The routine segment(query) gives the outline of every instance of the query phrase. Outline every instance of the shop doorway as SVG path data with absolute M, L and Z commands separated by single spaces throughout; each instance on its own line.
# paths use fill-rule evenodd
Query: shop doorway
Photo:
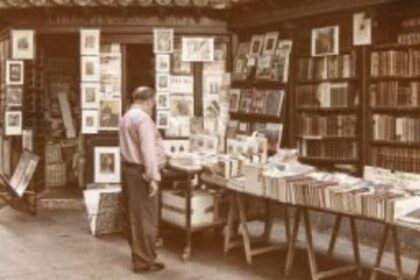
M 155 84 L 155 68 L 153 48 L 152 44 L 131 44 L 127 45 L 126 52 L 126 65 L 125 69 L 126 77 L 126 83 L 124 97 L 125 103 L 124 109 L 128 109 L 131 102 L 131 94 L 133 90 L 137 87 L 142 86 L 148 86 L 154 88 Z

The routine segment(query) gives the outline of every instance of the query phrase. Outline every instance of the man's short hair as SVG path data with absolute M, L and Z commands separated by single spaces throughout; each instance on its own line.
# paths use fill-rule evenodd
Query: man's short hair
M 150 99 L 155 97 L 155 90 L 149 87 L 145 86 L 140 86 L 142 87 L 138 87 L 133 91 L 132 96 L 133 101 L 146 101 Z

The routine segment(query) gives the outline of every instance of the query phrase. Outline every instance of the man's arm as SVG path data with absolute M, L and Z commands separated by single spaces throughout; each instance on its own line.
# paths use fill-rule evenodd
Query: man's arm
M 144 118 L 146 119 L 142 120 L 138 128 L 138 134 L 139 134 L 141 157 L 142 161 L 145 170 L 144 174 L 147 181 L 156 183 L 161 181 L 161 177 L 159 171 L 159 161 L 157 157 L 156 140 L 157 142 L 156 132 L 156 128 L 152 120 Z

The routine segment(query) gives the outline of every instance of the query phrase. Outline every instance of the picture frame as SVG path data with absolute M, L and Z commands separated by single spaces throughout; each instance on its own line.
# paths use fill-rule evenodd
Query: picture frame
M 94 175 L 94 179 L 95 183 L 120 183 L 121 170 L 120 153 L 120 147 L 95 147 L 94 152 L 94 168 L 95 166 Z
M 99 113 L 99 130 L 106 131 L 116 131 L 118 130 L 118 126 L 121 115 L 121 100 L 119 99 L 103 99 L 105 100 L 100 100 Z
M 169 121 L 170 115 L 169 110 L 158 110 L 156 113 L 156 118 L 157 128 L 160 129 L 168 129 L 169 127 Z
M 182 37 L 182 61 L 187 62 L 214 62 L 214 37 Z
M 170 107 L 170 96 L 169 92 L 157 92 L 156 97 L 156 109 L 159 110 L 168 110 Z
M 23 92 L 23 87 L 21 86 L 6 86 L 6 106 L 9 106 L 14 107 L 14 106 L 18 107 L 22 106 Z
M 99 56 L 82 56 L 81 59 L 81 81 L 84 82 L 99 82 L 100 78 L 100 60 Z
M 194 90 L 194 77 L 191 75 L 170 75 L 170 80 L 169 85 L 170 83 L 170 89 L 171 93 L 176 93 L 193 94 Z
M 362 12 L 358 13 L 353 14 L 353 45 L 355 46 L 370 45 L 372 42 L 372 19 L 368 17 L 367 17 L 366 13 Z
M 279 32 L 267 32 L 264 39 L 263 51 L 262 49 L 262 54 L 266 55 L 270 55 L 274 54 L 278 41 L 279 36 Z
M 240 90 L 238 89 L 231 89 L 229 93 L 230 94 L 229 101 L 229 111 L 232 112 L 238 112 L 239 108 L 240 94 Z
M 5 135 L 7 136 L 11 136 L 22 135 L 22 112 L 20 111 L 7 111 L 5 114 Z
M 169 54 L 157 54 L 156 57 L 156 62 L 155 69 L 156 67 L 156 72 L 170 72 L 171 66 L 170 67 L 171 58 Z
M 82 134 L 96 134 L 98 133 L 99 121 L 99 112 L 96 110 L 82 110 Z
M 24 150 L 20 156 L 19 161 L 13 174 L 8 184 L 12 189 L 14 193 L 18 195 L 18 197 L 23 197 L 24 193 L 26 190 L 32 178 L 39 161 L 39 157 L 33 153 L 26 150 Z
M 315 57 L 321 56 L 338 55 L 339 53 L 339 25 L 335 26 L 330 26 L 318 28 L 313 29 L 311 39 L 311 55 Z
M 81 83 L 81 107 L 84 109 L 97 109 L 99 108 L 100 100 L 100 84 L 98 83 Z
M 80 54 L 83 55 L 99 55 L 100 53 L 100 30 L 98 29 L 81 29 L 80 32 Z
M 23 61 L 19 60 L 7 60 L 6 63 L 6 85 L 23 85 L 24 83 L 24 65 Z
M 170 101 L 170 117 L 173 118 L 184 117 L 189 118 L 194 116 L 194 99 L 192 95 L 180 94 L 171 94 Z
M 159 91 L 169 91 L 170 87 L 170 75 L 167 73 L 157 73 L 156 76 L 156 90 Z
M 11 32 L 12 54 L 12 58 L 18 60 L 31 60 L 35 58 L 35 34 L 34 30 L 12 30 Z
M 154 53 L 159 54 L 163 54 L 172 53 L 173 51 L 174 39 L 174 31 L 173 29 L 163 28 L 156 28 L 153 30 L 154 40 Z
M 264 42 L 265 36 L 263 35 L 253 35 L 251 39 L 251 42 L 249 50 L 249 55 L 252 56 L 257 56 L 261 54 L 263 49 Z

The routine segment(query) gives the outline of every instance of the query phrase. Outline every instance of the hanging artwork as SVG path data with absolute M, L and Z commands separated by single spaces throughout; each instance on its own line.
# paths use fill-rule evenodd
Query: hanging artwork
M 169 109 L 170 105 L 170 101 L 169 92 L 157 92 L 156 97 L 156 109 L 159 110 L 164 110 Z
M 372 19 L 367 17 L 366 18 L 366 14 L 362 12 L 363 13 L 357 13 L 353 15 L 353 43 L 355 46 L 366 45 L 370 45 L 372 42 Z
M 156 90 L 159 91 L 169 91 L 170 87 L 170 75 L 167 73 L 157 73 L 156 76 Z
M 265 55 L 268 55 L 273 54 L 276 48 L 279 35 L 279 32 L 269 32 L 267 33 L 266 33 L 264 41 L 263 49 L 262 53 Z
M 80 54 L 83 55 L 99 55 L 100 45 L 100 30 L 96 29 L 82 29 L 80 32 Z
M 194 114 L 194 106 L 193 97 L 192 95 L 178 94 L 172 94 L 171 96 L 170 109 L 171 114 L 171 118 L 176 117 L 192 117 Z
M 121 166 L 120 165 L 120 151 L 119 147 L 95 147 L 94 153 L 95 162 L 94 160 L 95 171 L 94 175 L 95 183 L 119 183 L 120 181 Z
M 265 39 L 264 35 L 254 35 L 253 37 L 252 35 L 251 44 L 249 50 L 249 55 L 253 56 L 257 56 L 261 54 L 263 48 L 264 40 Z
M 188 62 L 209 62 L 214 61 L 214 38 L 204 37 L 182 37 L 182 60 Z
M 6 105 L 9 106 L 22 106 L 22 104 L 23 88 L 20 86 L 7 86 L 6 89 Z
M 96 134 L 98 133 L 99 119 L 99 115 L 97 110 L 83 110 L 82 113 L 82 133 L 85 134 Z
M 172 53 L 173 51 L 173 33 L 174 33 L 173 29 L 158 28 L 153 30 L 154 38 L 154 53 Z
M 156 55 L 156 62 L 155 69 L 156 67 L 156 72 L 169 72 L 170 70 L 170 55 L 166 54 L 160 54 Z
M 312 41 L 311 48 L 312 56 L 320 56 L 337 55 L 339 52 L 339 26 L 327 26 L 329 27 L 317 28 L 312 30 Z
M 99 119 L 99 129 L 102 130 L 118 130 L 118 125 L 121 114 L 121 101 L 118 99 L 109 99 L 107 100 L 101 100 L 100 102 Z
M 9 85 L 23 85 L 24 81 L 24 66 L 23 61 L 13 60 L 7 60 L 6 63 L 6 84 Z
M 82 83 L 81 86 L 81 107 L 84 109 L 98 109 L 99 107 L 99 91 L 100 87 L 99 83 Z
M 100 78 L 100 61 L 99 56 L 82 56 L 81 59 L 81 81 L 84 82 L 99 82 Z
M 160 110 L 156 112 L 157 119 L 157 128 L 161 129 L 165 129 L 169 128 L 169 111 L 165 110 Z
M 21 135 L 22 133 L 22 115 L 21 111 L 9 111 L 5 113 L 5 135 L 8 136 Z
M 9 184 L 17 195 L 20 197 L 22 197 L 29 184 L 37 166 L 39 160 L 38 156 L 28 151 L 23 151 L 22 155 L 21 155 L 17 166 L 9 182 Z
M 12 30 L 11 32 L 12 48 L 12 58 L 15 59 L 29 60 L 34 59 L 35 54 L 34 39 L 34 31 L 32 30 Z
M 170 78 L 170 91 L 173 93 L 179 93 L 192 94 L 194 90 L 194 81 L 193 76 L 189 75 L 171 75 Z

